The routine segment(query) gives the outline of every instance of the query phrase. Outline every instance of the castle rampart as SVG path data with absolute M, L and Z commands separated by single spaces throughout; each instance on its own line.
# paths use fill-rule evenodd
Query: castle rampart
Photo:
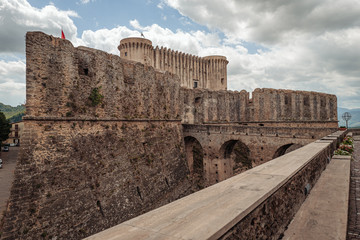
M 153 48 L 150 40 L 140 39 L 124 41 L 121 50 L 128 49 L 127 55 L 144 62 L 129 61 L 121 57 L 86 47 L 74 47 L 69 41 L 53 37 L 40 32 L 29 32 L 26 36 L 26 115 L 24 119 L 25 129 L 8 208 L 1 229 L 3 239 L 31 239 L 38 238 L 79 239 L 100 231 L 191 193 L 202 187 L 225 179 L 247 169 L 265 162 L 288 151 L 290 145 L 294 148 L 327 135 L 336 129 L 336 97 L 332 95 L 309 92 L 267 89 L 255 89 L 251 100 L 247 91 L 214 91 L 218 85 L 209 84 L 209 74 L 217 79 L 222 76 L 226 85 L 226 58 L 219 56 L 201 58 L 163 48 Z M 203 86 L 214 86 L 209 89 L 189 89 L 193 79 L 198 79 Z M 239 160 L 239 152 L 247 158 Z M 208 181 L 203 186 L 201 180 Z
M 200 57 L 176 51 L 166 48 L 157 46 L 154 48 L 150 40 L 143 38 L 125 38 L 120 41 L 119 49 L 121 58 L 134 61 L 140 62 L 146 65 L 154 67 L 156 70 L 165 71 L 178 75 L 180 79 L 180 83 L 182 87 L 193 89 L 194 88 L 202 88 L 214 90 L 227 90 L 227 66 L 228 62 L 224 56 L 214 56 Z
M 286 126 L 299 127 L 310 122 L 315 126 L 337 128 L 337 99 L 335 95 L 313 92 L 276 89 L 255 89 L 252 94 L 252 99 L 249 98 L 249 93 L 245 91 L 211 91 L 203 89 L 194 90 L 182 89 L 184 96 L 184 109 L 182 118 L 182 122 L 189 124 L 233 123 L 250 125 L 257 124 L 262 124 L 262 126 Z

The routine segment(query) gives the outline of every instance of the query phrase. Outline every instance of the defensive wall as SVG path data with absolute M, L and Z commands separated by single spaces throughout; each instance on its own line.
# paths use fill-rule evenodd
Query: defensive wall
M 8 207 L 2 226 L 2 239 L 51 239 L 55 236 L 59 239 L 79 239 L 100 231 L 186 195 L 196 190 L 196 185 L 192 184 L 185 160 L 181 120 L 180 95 L 180 85 L 175 75 L 156 72 L 153 68 L 139 63 L 124 61 L 120 57 L 96 50 L 82 47 L 74 48 L 70 42 L 38 32 L 31 32 L 26 34 L 27 94 L 25 128 Z
M 333 152 L 346 133 L 339 131 L 296 150 L 214 185 L 142 215 L 87 238 L 87 240 L 114 239 L 128 240 L 133 239 L 246 239 L 281 239 L 286 228 L 308 195 L 324 169 L 330 161 Z
M 183 123 L 193 124 L 214 123 L 241 123 L 245 125 L 254 125 L 262 124 L 262 126 L 274 126 L 278 127 L 283 126 L 300 127 L 311 124 L 311 127 L 328 127 L 337 128 L 337 99 L 335 95 L 313 92 L 276 89 L 255 89 L 252 93 L 252 99 L 249 98 L 249 93 L 244 90 L 239 92 L 235 91 L 219 91 L 182 89 L 184 92 L 184 102 Z
M 121 58 L 142 63 L 145 65 L 154 67 L 156 70 L 164 72 L 169 72 L 179 76 L 181 86 L 187 88 L 203 88 L 215 90 L 227 90 L 227 66 L 228 62 L 224 56 L 212 56 L 200 57 L 166 48 L 157 46 L 154 48 L 150 40 L 143 38 L 125 38 L 120 41 L 119 49 Z
M 26 36 L 26 115 L 24 119 L 25 129 L 7 211 L 1 225 L 2 239 L 64 238 L 77 239 L 88 236 L 196 191 L 203 187 L 225 179 L 254 166 L 267 161 L 278 155 L 327 135 L 337 128 L 336 96 L 319 93 L 265 89 L 255 90 L 251 99 L 246 91 L 236 92 L 231 91 L 193 90 L 182 88 L 179 76 L 168 72 L 157 71 L 152 66 L 126 60 L 121 57 L 86 47 L 74 48 L 70 42 L 38 32 L 29 32 Z M 257 101 L 272 101 L 270 105 Z
M 188 89 L 182 88 L 184 102 L 182 119 L 184 132 L 187 162 L 191 172 L 194 170 L 194 163 L 201 168 L 194 171 L 202 172 L 204 183 L 207 186 L 223 180 L 236 174 L 263 163 L 292 150 L 296 149 L 337 130 L 337 101 L 336 96 L 322 93 L 299 91 L 268 89 L 256 89 L 252 94 L 252 99 L 249 98 L 249 93 L 245 91 L 213 91 L 206 89 Z M 194 150 L 200 153 L 198 157 L 191 155 Z

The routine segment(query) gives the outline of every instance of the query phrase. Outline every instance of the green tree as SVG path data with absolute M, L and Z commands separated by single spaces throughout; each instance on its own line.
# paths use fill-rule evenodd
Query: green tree
M 8 137 L 10 132 L 11 124 L 10 125 L 9 120 L 7 120 L 3 112 L 0 112 L 0 145 L 1 145 L 3 140 L 4 141 L 9 138 Z

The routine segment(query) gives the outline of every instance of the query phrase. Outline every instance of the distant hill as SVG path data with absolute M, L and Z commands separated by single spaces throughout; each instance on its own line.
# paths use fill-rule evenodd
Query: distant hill
M 14 122 L 21 121 L 22 117 L 25 113 L 25 106 L 23 105 L 19 105 L 15 107 L 9 106 L 11 105 L 6 105 L 2 103 L 0 103 L 0 111 L 4 113 L 6 118 L 10 120 L 10 122 Z
M 21 113 L 19 113 L 13 116 L 8 119 L 10 122 L 11 123 L 18 122 L 22 121 L 22 117 L 26 114 L 23 112 Z
M 348 112 L 351 114 L 352 118 L 348 121 L 349 127 L 350 128 L 360 128 L 360 108 L 352 109 L 342 108 L 338 107 L 338 114 L 339 126 L 346 126 L 346 122 L 342 119 L 342 114 L 346 112 Z

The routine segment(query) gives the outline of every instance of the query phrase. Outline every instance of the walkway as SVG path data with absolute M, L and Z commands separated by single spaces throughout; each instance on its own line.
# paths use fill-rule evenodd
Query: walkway
M 354 140 L 354 147 L 353 160 L 351 163 L 351 178 L 350 185 L 351 187 L 349 199 L 349 209 L 348 228 L 348 232 L 347 239 L 351 240 L 354 239 L 360 239 L 360 135 L 356 135 L 358 136 L 353 136 Z
M 315 240 L 324 239 L 329 240 L 333 239 L 340 240 L 345 240 L 346 238 L 348 211 L 348 204 L 350 173 L 350 156 L 334 156 L 316 184 L 288 227 L 283 239 L 302 240 Z
M 2 217 L 2 215 L 6 207 L 7 202 L 10 195 L 10 190 L 14 176 L 14 171 L 15 169 L 17 156 L 19 151 L 19 147 L 11 147 L 9 148 L 9 152 L 2 152 L 0 157 L 3 161 L 3 167 L 0 171 L 0 220 Z

